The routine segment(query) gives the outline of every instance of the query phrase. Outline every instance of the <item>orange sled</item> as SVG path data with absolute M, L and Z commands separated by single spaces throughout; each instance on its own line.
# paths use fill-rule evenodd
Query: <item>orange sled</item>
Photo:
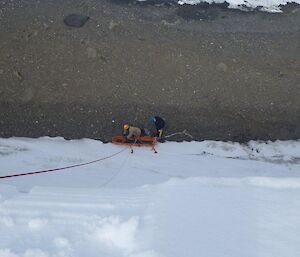
M 147 136 L 143 136 L 136 139 L 126 139 L 126 137 L 122 136 L 114 136 L 112 139 L 112 143 L 116 144 L 134 146 L 148 146 L 153 147 L 157 142 L 156 138 L 155 137 Z

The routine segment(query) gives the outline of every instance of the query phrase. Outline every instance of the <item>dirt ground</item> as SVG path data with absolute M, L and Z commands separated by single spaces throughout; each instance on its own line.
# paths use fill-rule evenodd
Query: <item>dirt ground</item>
M 37 1 L 1 0 L 0 7 L 0 137 L 23 136 L 29 137 L 50 136 L 62 136 L 66 138 L 95 138 L 107 141 L 113 136 L 121 133 L 123 123 L 127 122 L 135 126 L 147 127 L 150 115 L 161 115 L 168 122 L 166 134 L 187 130 L 195 140 L 207 139 L 244 142 L 253 139 L 271 140 L 280 139 L 300 139 L 300 6 L 288 5 L 280 15 L 255 11 L 247 13 L 218 6 L 181 6 L 154 1 L 148 4 L 125 0 L 95 0 Z M 80 28 L 68 27 L 63 21 L 66 16 L 73 13 L 86 15 L 91 18 Z M 190 139 L 178 136 L 174 140 Z

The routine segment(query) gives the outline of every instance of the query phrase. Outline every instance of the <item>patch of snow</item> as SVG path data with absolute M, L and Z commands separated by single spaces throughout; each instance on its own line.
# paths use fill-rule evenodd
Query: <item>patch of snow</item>
M 300 0 L 227 0 L 225 1 L 229 4 L 229 8 L 245 10 L 245 8 L 251 9 L 255 9 L 258 8 L 262 11 L 270 12 L 274 13 L 278 12 L 282 12 L 280 6 L 285 5 L 289 3 L 295 3 L 300 4 Z M 226 2 L 223 0 L 180 0 L 177 2 L 181 5 L 185 4 L 196 5 L 202 3 L 207 3 L 211 4 L 214 3 L 221 4 Z

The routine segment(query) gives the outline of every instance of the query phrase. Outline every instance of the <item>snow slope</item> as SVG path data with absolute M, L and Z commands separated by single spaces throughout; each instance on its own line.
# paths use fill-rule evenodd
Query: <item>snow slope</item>
M 157 146 L 158 154 L 154 154 L 150 149 L 135 148 L 132 155 L 128 148 L 115 157 L 89 165 L 66 170 L 0 180 L 0 257 L 71 257 L 84 256 L 175 257 L 179 256 L 232 257 L 292 257 L 300 256 L 300 141 L 251 142 L 247 145 L 209 141 L 200 142 L 180 143 L 168 142 Z M 42 138 L 38 139 L 18 138 L 0 139 L 0 176 L 35 170 L 61 167 L 86 162 L 118 152 L 122 147 L 87 139 L 67 141 L 61 138 Z

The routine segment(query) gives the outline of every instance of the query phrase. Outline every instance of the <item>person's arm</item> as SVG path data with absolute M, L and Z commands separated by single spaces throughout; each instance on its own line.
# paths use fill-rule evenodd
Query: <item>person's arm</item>
M 127 136 L 127 139 L 130 139 L 133 135 L 133 131 L 130 129 L 129 128 L 129 132 Z

